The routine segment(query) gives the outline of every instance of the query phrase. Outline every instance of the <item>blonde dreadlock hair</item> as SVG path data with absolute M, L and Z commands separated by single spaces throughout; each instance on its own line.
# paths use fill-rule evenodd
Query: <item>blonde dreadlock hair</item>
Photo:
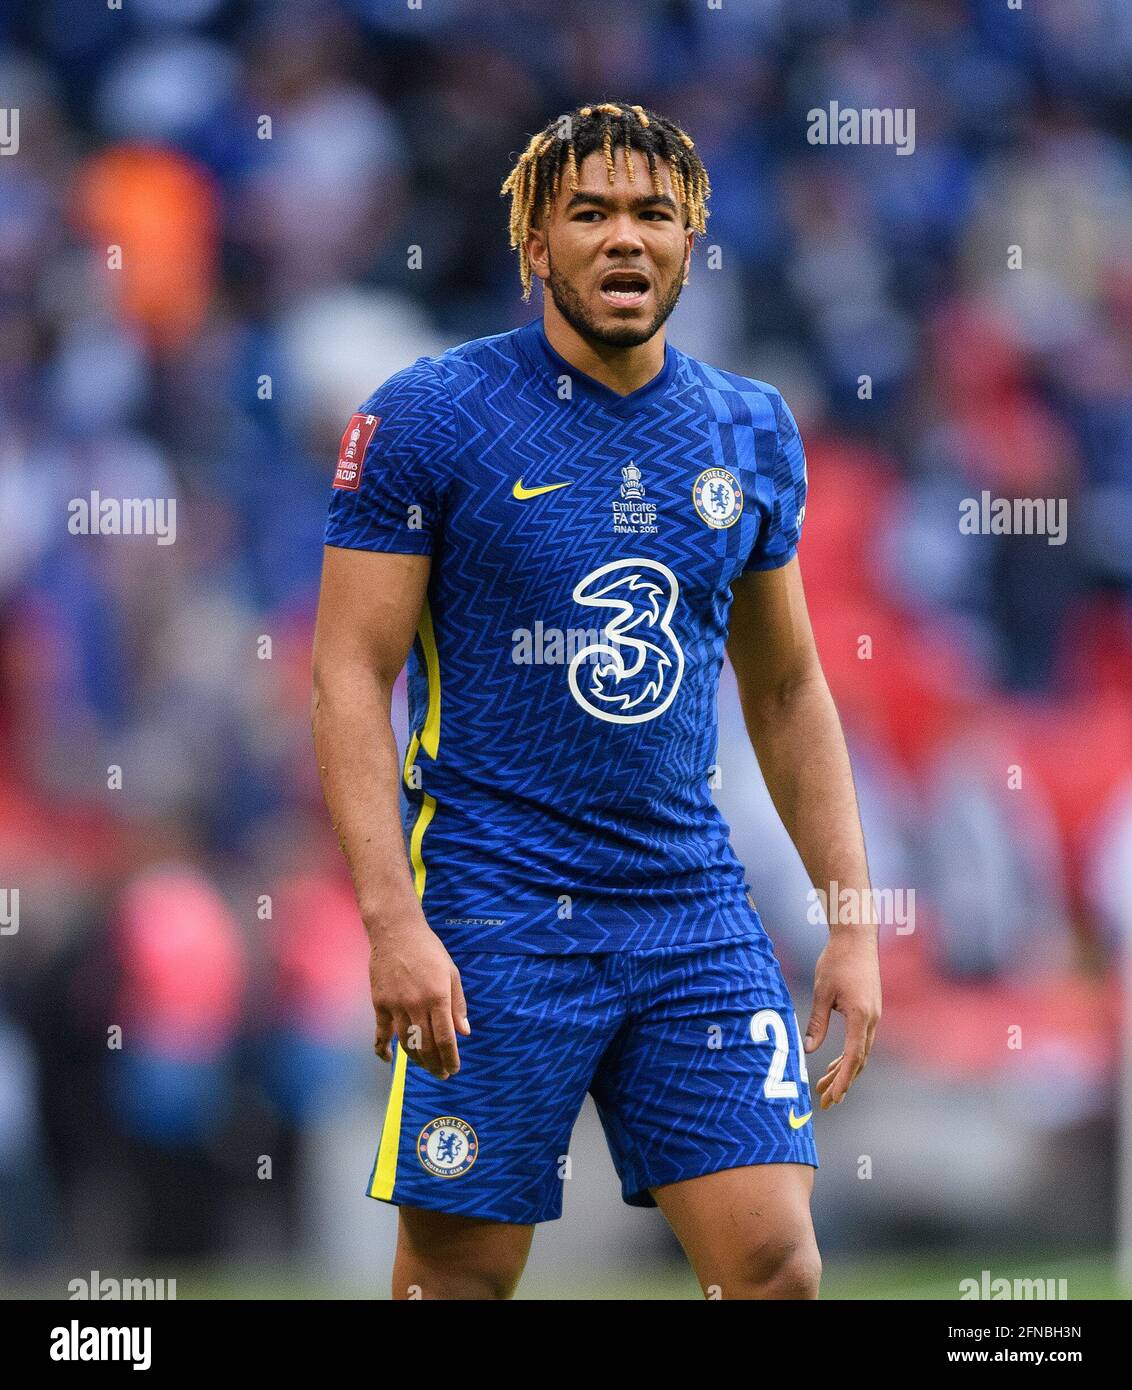
M 706 233 L 707 201 L 711 191 L 708 175 L 690 137 L 674 123 L 639 105 L 608 102 L 580 108 L 549 123 L 531 138 L 499 192 L 501 196 L 511 195 L 510 243 L 519 253 L 524 302 L 529 300 L 533 275 L 525 241 L 538 209 L 546 219 L 560 189 L 564 169 L 570 191 L 578 189 L 578 167 L 587 155 L 597 149 L 603 153 L 610 185 L 615 179 L 615 145 L 623 151 L 627 178 L 632 182 L 636 177 L 630 149 L 640 149 L 647 158 L 654 193 L 664 193 L 657 166 L 658 157 L 668 162 L 675 199 L 684 205 L 688 226 L 701 235 Z

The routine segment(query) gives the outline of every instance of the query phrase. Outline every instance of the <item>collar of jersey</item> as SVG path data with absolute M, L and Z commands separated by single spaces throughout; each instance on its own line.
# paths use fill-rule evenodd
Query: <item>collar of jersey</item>
M 666 340 L 664 364 L 659 373 L 642 386 L 626 395 L 621 395 L 603 383 L 582 372 L 558 353 L 548 341 L 542 319 L 535 319 L 521 332 L 534 352 L 550 369 L 554 376 L 569 375 L 577 389 L 612 413 L 623 415 L 632 413 L 655 398 L 667 388 L 676 372 L 677 356 L 675 349 Z

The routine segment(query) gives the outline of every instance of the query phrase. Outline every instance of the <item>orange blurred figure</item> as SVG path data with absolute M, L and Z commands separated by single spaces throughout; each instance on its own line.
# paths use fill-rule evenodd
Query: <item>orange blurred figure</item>
M 121 268 L 105 272 L 117 280 L 116 304 L 121 314 L 142 331 L 149 343 L 159 351 L 176 350 L 197 332 L 207 311 L 215 278 L 220 217 L 218 191 L 206 170 L 179 153 L 154 147 L 120 146 L 106 150 L 88 161 L 76 182 L 76 218 L 81 228 L 105 248 L 121 246 Z

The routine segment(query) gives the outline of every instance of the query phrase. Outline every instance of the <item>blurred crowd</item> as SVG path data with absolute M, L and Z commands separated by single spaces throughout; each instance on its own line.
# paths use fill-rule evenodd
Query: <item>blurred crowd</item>
M 886 999 L 878 1050 L 895 1066 L 968 1084 L 1020 1083 L 1017 1127 L 1107 1139 L 1119 1039 L 1118 951 L 1132 924 L 1132 8 L 1118 0 L 1068 0 L 1013 10 L 1002 0 L 645 0 L 617 6 L 582 0 L 129 1 L 122 9 L 45 0 L 0 18 L 0 102 L 19 111 L 18 144 L 0 163 L 0 890 L 18 891 L 19 931 L 0 934 L 0 1263 L 31 1262 L 99 1241 L 111 1222 L 121 1249 L 208 1255 L 238 1238 L 229 1212 L 254 1190 L 264 1154 L 277 1164 L 267 1241 L 286 1249 L 297 1228 L 292 1156 L 303 1132 L 348 1095 L 374 1093 L 365 944 L 320 794 L 309 737 L 309 647 L 333 454 L 347 416 L 386 377 L 421 354 L 522 325 L 542 309 L 522 302 L 499 186 L 533 130 L 583 100 L 624 99 L 662 110 L 692 134 L 713 183 L 708 231 L 668 333 L 685 352 L 779 386 L 801 423 L 811 495 L 800 556 L 820 648 L 850 741 L 877 885 L 915 891 L 914 930 L 883 929 Z M 821 932 L 808 916 L 804 876 L 767 803 L 728 680 L 721 694 L 720 800 L 802 1010 Z M 915 151 L 809 144 L 807 112 L 830 105 L 915 109 Z M 71 534 L 67 504 L 92 495 L 177 499 L 177 540 Z M 1067 536 L 964 534 L 959 509 L 983 495 L 1066 500 Z

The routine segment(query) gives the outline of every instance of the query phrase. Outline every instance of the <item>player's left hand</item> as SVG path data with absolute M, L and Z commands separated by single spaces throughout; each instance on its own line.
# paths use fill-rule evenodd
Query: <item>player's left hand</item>
M 803 1046 L 807 1054 L 816 1050 L 826 1037 L 831 1012 L 835 1010 L 844 1016 L 846 1025 L 845 1050 L 829 1066 L 814 1088 L 823 1110 L 841 1102 L 868 1059 L 881 1013 L 881 989 L 876 926 L 857 925 L 832 933 L 816 964 L 813 1003 Z

